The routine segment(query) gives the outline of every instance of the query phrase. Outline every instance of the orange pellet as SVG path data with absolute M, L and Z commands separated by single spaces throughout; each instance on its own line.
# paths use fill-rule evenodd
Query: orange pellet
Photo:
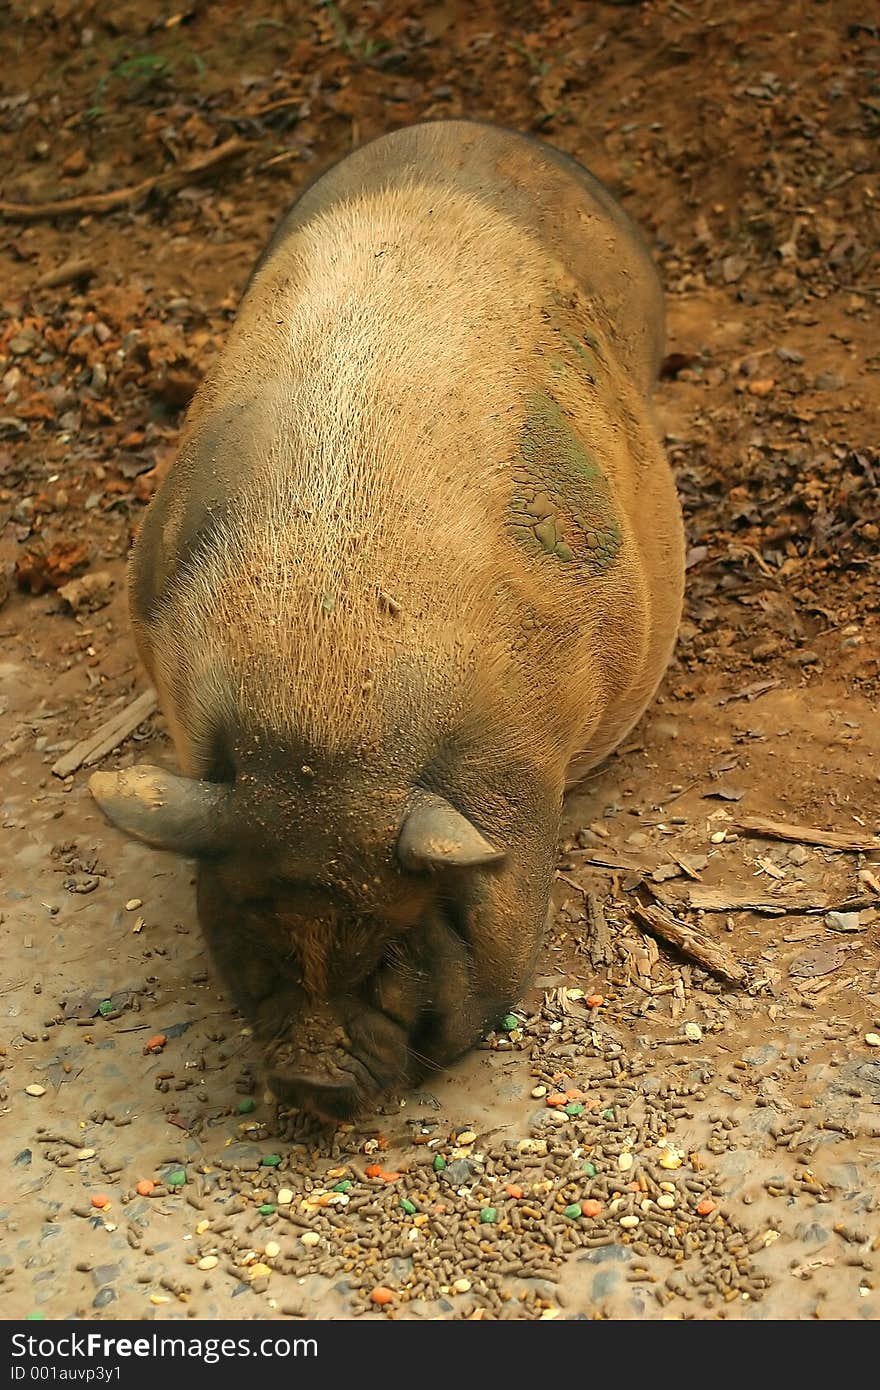
M 709 1216 L 715 1209 L 715 1203 L 711 1200 L 707 1198 L 702 1200 L 698 1205 L 696 1209 L 698 1215 L 703 1216 Z
M 157 1034 L 152 1037 L 145 1043 L 144 1053 L 152 1053 L 161 1052 L 167 1044 L 167 1036 L 163 1034 Z
M 583 1215 L 589 1217 L 596 1217 L 600 1215 L 604 1208 L 603 1203 L 595 1199 L 587 1199 L 580 1204 Z
M 567 1095 L 563 1092 L 547 1095 L 545 1104 L 549 1107 L 560 1107 L 566 1104 L 568 1099 Z
M 394 1172 L 386 1171 L 378 1164 L 370 1164 L 365 1169 L 365 1177 L 379 1179 L 384 1182 L 388 1183 L 396 1181 L 403 1175 L 399 1172 Z
M 91 1206 L 99 1210 L 102 1210 L 110 1205 L 111 1200 L 109 1196 L 105 1194 L 96 1194 L 91 1197 Z
M 389 1288 L 382 1286 L 377 1286 L 372 1291 L 370 1295 L 370 1301 L 377 1305 L 388 1305 L 394 1300 L 394 1294 Z
M 142 1196 L 149 1196 L 154 1190 L 156 1185 L 153 1180 L 143 1179 L 137 1183 L 136 1188 L 137 1193 Z
M 605 1002 L 605 997 L 601 994 L 592 994 L 587 996 L 585 1002 L 588 1008 L 599 1008 L 603 1006 Z
M 524 1194 L 521 1186 L 514 1184 L 508 1184 L 503 1187 L 506 1195 L 514 1199 L 518 1200 L 522 1198 Z

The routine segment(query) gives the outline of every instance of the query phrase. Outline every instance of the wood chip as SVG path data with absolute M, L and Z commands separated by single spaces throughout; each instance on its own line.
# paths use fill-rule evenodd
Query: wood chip
M 843 901 L 818 897 L 812 893 L 794 892 L 777 896 L 761 895 L 760 889 L 744 888 L 718 888 L 700 884 L 690 884 L 678 891 L 649 883 L 652 893 L 670 909 L 679 910 L 686 908 L 711 912 L 750 911 L 772 915 L 824 913 L 833 910 L 852 912 L 876 905 L 876 898 L 851 898 Z
M 602 905 L 595 894 L 587 893 L 586 903 L 589 926 L 589 933 L 587 947 L 592 966 L 610 965 L 613 960 L 611 937 Z
M 660 905 L 634 906 L 635 915 L 641 924 L 703 967 L 730 983 L 740 985 L 745 981 L 745 971 L 725 947 L 713 941 L 702 932 L 678 919 Z
M 52 768 L 53 775 L 63 778 L 69 776 L 81 767 L 94 765 L 123 742 L 157 708 L 157 698 L 154 691 L 150 690 L 143 693 L 128 705 L 105 721 L 97 730 L 60 757 Z
M 33 289 L 52 288 L 87 280 L 93 277 L 97 271 L 93 260 L 89 258 L 78 258 L 66 261 L 52 270 L 45 273 L 34 282 Z
M 880 850 L 880 837 L 866 832 L 852 833 L 823 830 L 787 822 L 779 822 L 760 816 L 742 816 L 734 819 L 732 823 L 737 829 L 753 835 L 793 842 L 849 851 L 861 851 Z

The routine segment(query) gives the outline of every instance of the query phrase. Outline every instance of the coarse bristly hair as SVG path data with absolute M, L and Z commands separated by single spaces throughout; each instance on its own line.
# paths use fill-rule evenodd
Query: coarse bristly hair
M 497 751 L 539 756 L 562 772 L 575 757 L 588 765 L 623 735 L 650 698 L 670 653 L 680 594 L 662 599 L 663 529 L 676 502 L 646 409 L 609 348 L 604 306 L 589 299 L 535 238 L 477 197 L 414 183 L 342 201 L 286 238 L 254 279 L 220 362 L 196 396 L 180 457 L 197 457 L 205 421 L 246 401 L 249 432 L 230 496 L 197 560 L 173 573 L 148 631 L 142 634 L 185 769 L 202 773 L 212 729 L 224 721 L 286 732 L 317 748 L 375 750 L 419 724 L 443 730 L 465 725 L 494 739 Z M 586 583 L 551 556 L 524 553 L 510 534 L 512 472 L 531 393 L 548 385 L 552 361 L 563 360 L 552 390 L 570 430 L 591 449 L 607 479 L 623 539 L 615 563 Z M 596 341 L 601 373 L 586 380 L 565 344 L 587 325 Z M 165 548 L 172 551 L 181 513 L 170 504 Z

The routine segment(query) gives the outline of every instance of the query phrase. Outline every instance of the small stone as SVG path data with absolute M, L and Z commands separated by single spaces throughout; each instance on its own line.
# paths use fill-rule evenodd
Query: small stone
M 640 1218 L 633 1214 L 629 1214 L 620 1218 L 619 1224 L 623 1228 L 628 1230 L 637 1227 L 640 1223 Z
M 873 1047 L 880 1047 L 880 1034 L 870 1032 L 865 1035 L 865 1041 L 868 1046 Z
M 863 929 L 859 912 L 849 912 L 829 911 L 825 917 L 826 925 L 833 930 L 846 933 L 851 932 L 857 932 Z
M 203 1271 L 208 1271 L 217 1267 L 219 1260 L 216 1255 L 206 1255 L 197 1262 L 197 1268 Z
M 270 1259 L 277 1257 L 280 1253 L 281 1248 L 279 1243 L 275 1241 L 269 1241 L 264 1248 L 264 1255 Z
M 807 848 L 803 845 L 794 845 L 788 851 L 786 856 L 789 862 L 797 866 L 802 866 L 808 862 L 810 856 Z
M 710 837 L 711 843 L 716 844 L 724 843 L 727 837 L 727 832 L 723 830 L 720 830 L 713 833 Z
M 84 1148 L 77 1151 L 76 1156 L 77 1160 L 84 1161 L 93 1158 L 96 1152 L 95 1148 Z
M 30 1096 L 35 1097 L 42 1097 L 46 1092 L 46 1088 L 36 1083 L 31 1083 L 25 1087 L 25 1093 Z
M 308 1247 L 313 1247 L 319 1244 L 321 1237 L 317 1232 L 309 1231 L 305 1231 L 300 1237 L 301 1243 Z
M 280 1206 L 286 1206 L 291 1204 L 294 1198 L 294 1194 L 292 1190 L 288 1188 L 283 1188 L 278 1191 L 277 1198 L 277 1204 Z
M 462 1277 L 453 1282 L 452 1287 L 455 1292 L 462 1294 L 468 1292 L 472 1287 L 469 1279 Z
M 130 912 L 138 909 L 143 905 L 143 901 L 139 898 L 132 898 L 125 903 L 125 910 Z
M 703 1033 L 701 1028 L 696 1022 L 685 1022 L 683 1030 L 685 1035 L 690 1041 L 697 1042 L 702 1041 Z

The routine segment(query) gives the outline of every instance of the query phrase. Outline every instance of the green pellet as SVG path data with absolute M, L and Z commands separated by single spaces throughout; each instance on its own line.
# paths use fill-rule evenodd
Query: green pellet
M 262 1166 L 269 1167 L 278 1167 L 282 1160 L 281 1156 L 277 1154 L 267 1154 L 269 1155 L 264 1155 L 260 1161 Z
M 596 1176 L 598 1171 L 596 1165 L 589 1161 L 588 1161 L 583 1164 L 583 1170 L 587 1176 L 592 1178 Z
M 254 1111 L 256 1104 L 255 1100 L 251 1097 L 244 1097 L 239 1103 L 237 1108 L 239 1114 L 248 1114 Z
M 447 1165 L 447 1161 L 440 1153 L 434 1156 L 433 1165 L 434 1171 L 439 1172 L 445 1169 Z
M 258 1210 L 260 1214 L 266 1216 L 274 1214 L 276 1208 L 274 1204 L 268 1203 L 264 1203 L 259 1206 Z
M 573 1220 L 579 1219 L 582 1215 L 582 1209 L 579 1203 L 575 1202 L 565 1207 L 562 1214 L 566 1217 Z
M 480 1212 L 480 1222 L 484 1224 L 491 1224 L 496 1221 L 497 1213 L 497 1209 L 493 1207 L 483 1207 Z
M 173 1188 L 182 1187 L 186 1182 L 186 1174 L 184 1169 L 177 1169 L 167 1174 L 164 1179 L 166 1186 Z
M 415 1204 L 405 1197 L 400 1200 L 400 1205 L 404 1212 L 409 1215 L 413 1215 L 416 1214 L 417 1209 Z
M 343 1180 L 333 1186 L 332 1191 L 339 1193 L 347 1193 L 353 1188 L 353 1182 L 349 1180 Z

